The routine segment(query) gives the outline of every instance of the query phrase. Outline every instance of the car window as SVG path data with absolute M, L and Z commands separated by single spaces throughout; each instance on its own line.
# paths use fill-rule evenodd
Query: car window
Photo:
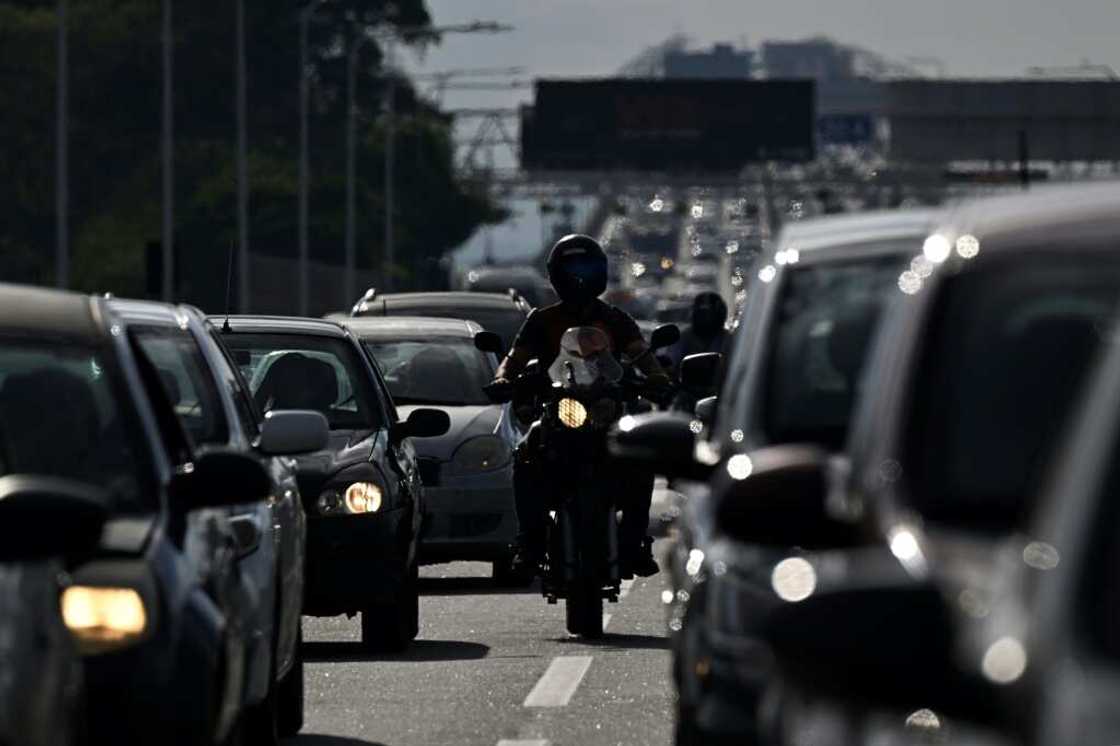
M 811 442 L 837 449 L 843 448 L 865 359 L 885 301 L 896 284 L 905 254 L 891 254 L 862 260 L 813 264 L 787 269 L 778 299 L 772 328 L 762 404 L 763 429 L 771 443 Z
M 223 340 L 247 378 L 257 408 L 263 413 L 276 409 L 307 409 L 321 412 L 327 419 L 331 429 L 373 429 L 385 427 L 384 414 L 380 411 L 369 372 L 359 350 L 348 339 L 296 334 L 264 334 L 235 332 L 224 336 Z
M 78 345 L 0 338 L 0 475 L 23 474 L 63 477 L 89 483 L 105 489 L 112 501 L 111 511 L 124 513 L 145 512 L 156 508 L 155 490 L 151 487 L 149 465 L 140 428 L 135 416 L 106 356 L 95 350 Z
M 389 315 L 423 316 L 460 319 L 476 322 L 486 330 L 494 332 L 501 337 L 506 348 L 512 347 L 512 343 L 525 320 L 527 314 L 518 310 L 511 304 L 508 310 L 491 308 L 463 307 L 404 308 L 396 309 L 389 307 Z
M 1113 456 L 1096 502 L 1098 513 L 1093 522 L 1087 552 L 1078 586 L 1078 612 L 1074 616 L 1082 638 L 1094 652 L 1100 653 L 1111 659 L 1113 665 L 1120 665 L 1120 502 L 1117 498 L 1120 494 L 1120 437 L 1113 445 Z
M 390 340 L 370 339 L 363 342 L 382 370 L 394 402 L 399 404 L 485 405 L 489 403 L 481 388 L 493 377 L 488 360 L 474 346 L 471 339 L 450 337 L 406 340 Z
M 1105 329 L 1120 297 L 1120 265 L 1112 258 L 1070 252 L 1046 256 L 1017 257 L 989 262 L 985 268 L 948 278 L 942 295 L 933 308 L 924 351 L 917 362 L 903 463 L 909 493 L 915 507 L 931 521 L 947 522 L 961 528 L 1001 533 L 1016 530 L 1029 518 L 1042 476 L 1087 370 L 1098 352 L 1101 329 Z
M 229 428 L 216 382 L 195 339 L 188 331 L 169 327 L 133 327 L 131 334 L 159 374 L 165 392 L 176 413 L 195 444 L 223 444 L 229 442 Z
M 258 420 L 260 416 L 249 392 L 249 386 L 240 369 L 233 360 L 223 343 L 219 334 L 213 327 L 209 327 L 208 332 L 221 356 L 220 364 L 225 364 L 225 369 L 221 371 L 221 376 L 228 388 L 231 399 L 236 409 L 240 423 L 248 440 L 253 441 L 259 434 Z

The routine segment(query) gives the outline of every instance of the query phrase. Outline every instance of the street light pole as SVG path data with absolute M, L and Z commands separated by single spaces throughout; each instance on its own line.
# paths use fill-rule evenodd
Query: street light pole
M 68 46 L 68 0 L 59 0 L 57 11 L 57 74 L 56 97 L 56 230 L 55 285 L 61 289 L 69 286 L 69 241 L 68 222 L 69 214 L 68 151 L 68 91 L 69 85 Z
M 236 0 L 236 91 L 237 141 L 238 241 L 238 306 L 241 313 L 248 313 L 250 304 L 250 269 L 248 212 L 249 196 L 247 153 L 247 80 L 245 38 L 245 13 L 244 0 Z
M 162 113 L 162 228 L 161 245 L 163 270 L 162 274 L 161 297 L 165 302 L 170 302 L 173 296 L 174 280 L 174 265 L 173 228 L 174 222 L 173 125 L 173 48 L 172 27 L 172 0 L 163 0 L 162 35 L 163 70 Z
M 356 75 L 360 49 L 372 39 L 367 35 L 361 34 L 352 42 L 348 55 L 347 81 L 346 184 L 346 219 L 344 283 L 345 303 L 352 303 L 355 297 L 356 279 L 356 121 L 357 114 L 356 103 Z
M 299 238 L 298 273 L 298 313 L 306 317 L 309 307 L 309 240 L 308 235 L 309 209 L 308 205 L 309 175 L 309 101 L 310 95 L 308 73 L 309 59 L 309 25 L 313 15 L 327 0 L 315 0 L 301 10 L 299 18 L 299 54 L 300 60 L 299 83 L 300 109 L 300 143 L 298 228 Z

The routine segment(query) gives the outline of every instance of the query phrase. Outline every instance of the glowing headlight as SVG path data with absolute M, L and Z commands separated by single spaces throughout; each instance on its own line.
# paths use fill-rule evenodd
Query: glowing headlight
M 361 514 L 378 512 L 382 504 L 382 492 L 378 486 L 370 482 L 355 482 L 347 487 L 344 494 L 344 503 L 348 512 L 352 514 Z
M 85 586 L 71 586 L 63 591 L 61 599 L 61 609 L 64 622 L 84 653 L 92 653 L 119 648 L 138 641 L 147 628 L 147 615 L 142 598 L 136 590 L 129 588 L 105 588 Z
M 568 398 L 564 398 L 559 401 L 558 406 L 558 416 L 561 422 L 567 427 L 575 429 L 581 427 L 586 423 L 588 415 L 587 411 L 583 404 L 576 400 Z

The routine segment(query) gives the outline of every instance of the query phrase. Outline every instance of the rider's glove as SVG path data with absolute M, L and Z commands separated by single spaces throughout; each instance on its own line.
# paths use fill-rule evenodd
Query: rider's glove
M 499 377 L 483 387 L 483 391 L 492 402 L 497 403 L 505 403 L 509 401 L 513 398 L 513 384 L 507 378 Z

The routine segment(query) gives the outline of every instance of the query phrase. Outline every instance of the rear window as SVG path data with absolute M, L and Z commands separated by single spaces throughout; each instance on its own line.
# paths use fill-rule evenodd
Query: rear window
M 1029 519 L 1042 476 L 1088 370 L 1097 355 L 1102 329 L 1106 329 L 1120 299 L 1120 264 L 1112 257 L 1071 253 L 1003 259 L 949 279 L 935 307 L 913 389 L 904 460 L 911 501 L 931 521 L 956 524 L 961 528 L 998 533 L 1015 531 Z
M 865 359 L 889 292 L 894 288 L 906 255 L 900 253 L 854 261 L 811 264 L 786 270 L 774 320 L 764 387 L 763 428 L 771 443 L 812 442 L 839 450 L 844 444 Z
M 471 339 L 447 337 L 443 338 L 386 340 L 382 339 L 368 339 L 363 342 L 380 367 L 396 405 L 425 404 L 453 406 L 460 405 L 486 405 L 490 403 L 483 393 L 483 386 L 489 382 L 494 372 L 488 358 L 475 348 Z
M 506 348 L 510 348 L 527 315 L 511 304 L 508 310 L 491 308 L 441 306 L 428 308 L 405 307 L 399 308 L 388 307 L 388 315 L 450 318 L 474 321 L 486 330 L 494 332 L 501 337 Z

